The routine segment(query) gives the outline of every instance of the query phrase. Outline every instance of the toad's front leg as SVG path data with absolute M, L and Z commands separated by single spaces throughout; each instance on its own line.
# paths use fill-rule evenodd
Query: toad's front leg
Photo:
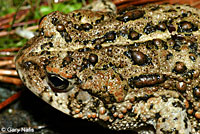
M 112 124 L 113 125 L 112 127 L 116 129 L 123 129 L 124 126 L 129 126 L 129 129 L 142 131 L 144 131 L 139 128 L 149 125 L 151 125 L 154 127 L 156 134 L 190 134 L 192 130 L 191 129 L 191 124 L 187 115 L 185 105 L 186 101 L 179 93 L 172 91 L 162 91 L 158 93 L 156 93 L 150 97 L 143 97 L 135 99 L 136 103 L 133 107 L 130 114 L 123 119 Z
M 161 102 L 164 104 L 161 104 L 162 106 L 160 110 L 156 115 L 155 117 L 158 118 L 156 124 L 156 133 L 159 134 L 173 133 L 174 134 L 189 134 L 191 131 L 191 125 L 189 120 L 187 116 L 186 109 L 182 101 L 178 99 L 172 98 L 167 98 L 169 99 L 165 101 L 167 102 Z

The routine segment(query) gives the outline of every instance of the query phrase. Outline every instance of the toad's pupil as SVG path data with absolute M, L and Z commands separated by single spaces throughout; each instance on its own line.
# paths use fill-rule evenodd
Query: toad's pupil
M 61 77 L 54 74 L 50 74 L 48 77 L 49 82 L 52 87 L 53 85 L 53 88 L 58 88 L 56 89 L 62 90 L 66 89 L 69 85 L 69 84 L 68 80 L 61 78 Z

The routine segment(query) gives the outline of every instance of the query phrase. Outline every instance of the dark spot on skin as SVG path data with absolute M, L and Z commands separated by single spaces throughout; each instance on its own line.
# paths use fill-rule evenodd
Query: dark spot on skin
M 134 62 L 134 64 L 141 65 L 145 65 L 143 64 L 147 63 L 147 56 L 143 53 L 139 51 L 133 51 L 132 54 L 132 58 Z
M 81 14 L 79 11 L 76 15 L 75 13 L 75 16 L 80 16 Z
M 171 36 L 173 40 L 175 40 L 176 43 L 180 45 L 181 45 L 181 44 L 185 39 L 183 35 L 179 34 L 176 34 Z
M 192 36 L 194 34 L 190 33 L 184 33 L 186 37 L 187 36 Z
M 41 51 L 40 55 L 50 55 L 52 53 L 49 51 Z
M 83 48 L 83 52 L 87 52 L 91 51 L 91 49 L 87 47 L 85 48 Z
M 122 53 L 130 59 L 132 59 L 132 51 L 124 51 L 126 52 Z
M 129 11 L 125 13 L 121 16 L 116 18 L 116 19 L 124 22 L 129 22 L 127 21 L 138 19 L 142 17 L 144 17 L 142 16 L 146 13 L 144 11 L 140 10 L 131 10 L 133 11 Z
M 139 51 L 134 51 L 128 50 L 130 51 L 125 51 L 124 54 L 126 56 L 130 59 L 132 60 L 130 61 L 134 62 L 132 63 L 140 66 L 147 64 L 148 63 L 148 59 L 146 55 L 143 53 Z
M 187 68 L 183 62 L 176 62 L 174 69 L 174 71 L 176 71 L 178 73 L 182 73 L 186 71 L 187 69 Z
M 164 118 L 163 117 L 162 122 L 165 122 L 166 120 L 166 118 Z
M 161 117 L 160 113 L 157 113 L 156 112 L 155 117 L 157 120 Z
M 47 42 L 49 43 L 45 43 L 40 46 L 41 50 L 44 50 L 44 48 L 53 47 L 54 47 L 53 43 L 51 42 Z
M 172 32 L 177 30 L 176 29 L 172 24 L 169 24 L 168 27 L 167 27 L 169 32 L 172 33 Z
M 82 41 L 83 44 L 86 45 L 89 43 L 89 40 L 86 40 Z
M 82 65 L 83 68 L 85 68 L 89 67 L 90 63 L 87 59 L 83 58 Z
M 154 49 L 158 49 L 158 45 L 155 41 L 154 43 L 154 39 L 153 41 L 151 40 L 146 42 L 145 41 L 146 47 L 146 48 L 151 50 Z
M 179 90 L 177 91 L 184 92 L 186 90 L 187 86 L 187 84 L 183 82 L 179 82 L 177 83 L 176 84 L 176 88 Z
M 81 26 L 84 31 L 88 31 L 94 27 L 90 24 L 88 23 L 84 23 L 86 24 L 81 24 Z
M 155 32 L 155 28 L 152 23 L 148 23 L 144 29 L 144 33 L 148 34 L 147 35 L 151 33 Z
M 134 43 L 130 45 L 135 48 L 136 48 L 140 46 L 140 43 L 134 42 Z
M 95 23 L 96 24 L 100 23 L 103 19 L 104 21 L 104 15 L 102 15 L 101 18 L 96 20 Z
M 197 85 L 194 89 L 193 87 L 193 94 L 196 98 L 200 98 L 200 89 Z
M 164 102 L 167 102 L 168 100 L 168 98 L 164 95 L 161 96 L 161 97 Z
M 159 23 L 156 27 L 156 29 L 164 32 L 165 31 L 167 27 L 165 23 L 163 22 L 164 23 Z
M 109 47 L 105 49 L 108 56 L 112 57 L 113 55 L 112 49 L 113 51 L 112 47 Z
M 82 30 L 80 26 L 78 24 L 74 24 L 73 27 L 78 30 Z
M 60 32 L 60 35 L 64 38 L 66 42 L 71 42 L 72 40 L 69 34 L 64 30 L 65 31 Z
M 87 47 L 86 48 L 82 48 L 78 49 L 78 52 L 86 52 L 91 51 L 91 49 Z
M 88 79 L 92 80 L 94 78 L 91 76 L 89 76 Z
M 82 16 L 79 16 L 79 22 L 82 18 Z
M 131 110 L 127 110 L 129 111 L 127 113 L 129 117 L 136 117 L 138 115 Z
M 82 48 L 78 49 L 78 52 L 84 52 L 84 50 L 85 49 Z
M 194 63 L 196 61 L 196 57 L 192 55 L 190 55 L 189 57 Z
M 183 96 L 180 95 L 178 98 L 182 103 L 184 100 Z
M 73 27 L 73 25 L 72 21 L 63 20 L 62 23 L 63 21 L 63 25 L 67 25 L 69 27 Z
M 70 56 L 68 56 L 63 59 L 62 66 L 64 67 L 69 64 L 73 61 L 73 58 Z
M 171 104 L 175 107 L 179 107 L 183 109 L 184 109 L 184 106 L 178 101 L 179 102 L 174 102 Z
M 170 9 L 166 12 L 178 12 L 174 9 Z
M 194 127 L 196 131 L 199 131 L 200 129 L 200 125 L 199 125 L 195 127 Z M 192 134 L 191 132 L 190 134 Z
M 52 47 L 54 47 L 54 44 L 51 42 L 49 42 L 49 46 Z
M 184 74 L 185 78 L 192 79 L 193 79 L 193 75 L 195 70 L 193 69 L 191 70 L 190 70 L 186 73 Z
M 192 23 L 187 21 L 183 21 L 179 23 L 178 28 L 178 32 L 188 32 L 197 31 L 198 29 L 198 27 Z
M 176 43 L 173 47 L 174 50 L 179 51 L 180 51 L 181 46 L 177 44 Z
M 98 61 L 98 56 L 95 54 L 90 54 L 89 56 L 89 60 L 91 64 L 95 65 Z
M 159 5 L 150 9 L 152 10 L 150 11 L 155 11 L 159 9 L 160 9 Z
M 107 86 L 103 86 L 103 87 L 106 91 L 108 89 Z
M 74 52 L 70 51 L 67 51 L 68 56 L 72 56 Z
M 144 94 L 144 96 L 139 97 L 135 98 L 135 101 L 138 102 L 142 100 L 143 101 L 147 102 L 147 100 L 155 96 L 153 95 Z
M 92 44 L 96 44 L 99 45 L 105 41 L 105 40 L 104 36 L 103 38 L 99 38 L 92 40 Z
M 163 42 L 161 39 L 153 39 L 153 43 L 158 46 L 161 46 Z
M 189 40 L 188 42 L 187 40 L 187 43 L 188 47 L 193 51 L 191 52 L 196 52 L 198 47 L 197 43 L 195 43 Z
M 50 34 L 49 35 L 45 35 L 45 32 L 44 34 L 44 38 L 53 39 L 54 36 Z
M 172 52 L 171 54 L 170 52 L 168 55 L 167 53 L 166 60 L 167 60 L 171 59 L 173 56 Z
M 43 50 L 48 44 L 49 43 L 45 43 L 40 46 L 41 50 Z
M 178 118 L 176 117 L 172 120 L 178 120 Z
M 108 32 L 104 35 L 105 41 L 110 42 L 114 41 L 116 38 L 116 32 L 115 31 L 111 31 L 109 32 Z
M 139 39 L 141 35 L 135 31 L 133 30 L 132 30 L 129 32 L 128 39 L 134 40 L 138 40 Z
M 114 79 L 115 77 L 115 75 L 113 75 L 112 74 L 111 79 Z
M 186 38 L 185 40 L 184 36 L 179 34 L 180 35 L 172 35 L 172 40 L 171 38 L 168 42 L 169 46 L 172 46 L 173 49 L 177 51 L 180 51 L 181 50 L 181 46 L 185 43 L 186 43 Z
M 110 98 L 109 102 L 112 102 L 110 103 L 115 102 L 116 102 L 116 98 L 111 94 L 108 95 L 110 96 L 109 100 Z
M 89 108 L 92 112 L 96 113 L 97 112 L 95 107 L 94 106 L 90 106 Z
M 65 30 L 65 26 L 62 24 L 57 24 L 56 27 L 57 31 L 60 32 L 64 31 Z
M 73 13 L 72 15 L 73 19 L 75 17 L 75 13 Z
M 187 118 L 184 118 L 185 127 L 187 130 L 188 126 L 188 122 L 187 124 L 188 120 Z
M 181 13 L 182 17 L 187 17 L 189 15 L 186 13 L 182 13 L 182 15 Z
M 144 87 L 153 86 L 157 84 L 163 83 L 166 79 L 164 75 L 152 74 L 146 74 L 148 75 L 143 75 L 132 77 L 128 79 L 128 83 L 131 88 L 137 87 L 140 88 Z
M 179 132 L 180 131 L 176 130 L 176 128 L 172 128 L 170 131 L 166 130 L 165 130 L 162 128 L 161 130 L 162 134 L 173 134 L 171 133 L 175 134 L 179 134 Z
M 153 109 L 154 104 L 151 104 L 149 110 Z
M 53 98 L 54 97 L 50 96 L 49 103 L 53 102 Z
M 103 47 L 99 44 L 97 44 L 94 48 L 98 50 L 99 50 Z
M 180 28 L 182 28 L 182 30 L 188 30 L 192 29 L 192 24 L 189 22 L 185 21 L 180 23 Z
M 153 44 L 157 46 L 159 46 L 159 48 L 164 48 L 166 51 L 168 49 L 168 45 L 167 47 L 166 42 L 162 41 L 164 40 L 158 39 L 153 39 Z
M 112 105 L 111 110 L 110 108 L 111 113 L 115 113 L 117 109 L 115 105 Z
M 173 46 L 177 43 L 172 39 L 170 39 L 168 42 L 169 46 Z
M 58 24 L 59 20 L 58 22 L 58 19 L 53 17 L 52 19 L 52 23 L 54 26 Z
M 99 99 L 95 100 L 93 103 L 94 107 L 98 107 L 100 103 Z

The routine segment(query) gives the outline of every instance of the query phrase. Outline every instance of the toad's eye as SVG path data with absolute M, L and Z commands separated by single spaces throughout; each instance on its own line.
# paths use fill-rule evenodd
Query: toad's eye
M 72 88 L 68 88 L 70 87 L 70 82 L 66 79 L 62 77 L 58 76 L 60 75 L 52 74 L 48 74 L 48 81 L 49 85 L 54 92 L 66 92 L 70 90 Z

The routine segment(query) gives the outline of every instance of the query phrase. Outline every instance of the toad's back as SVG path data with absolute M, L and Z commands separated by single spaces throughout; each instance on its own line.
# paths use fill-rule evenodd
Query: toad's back
M 54 12 L 44 17 L 41 21 L 39 27 L 40 35 L 32 38 L 20 52 L 16 58 L 16 67 L 22 80 L 29 89 L 48 103 L 63 112 L 76 118 L 88 119 L 94 121 L 99 121 L 105 126 L 116 130 L 129 129 L 135 129 L 149 124 L 154 126 L 156 133 L 179 133 L 184 134 L 195 133 L 200 134 L 200 104 L 199 100 L 200 96 L 199 73 L 200 62 L 199 51 L 200 34 L 199 29 L 199 10 L 188 6 L 180 5 L 147 5 L 143 7 L 131 7 L 121 10 L 116 14 L 109 12 L 95 12 L 88 10 L 78 10 L 68 14 L 63 14 L 59 12 Z

